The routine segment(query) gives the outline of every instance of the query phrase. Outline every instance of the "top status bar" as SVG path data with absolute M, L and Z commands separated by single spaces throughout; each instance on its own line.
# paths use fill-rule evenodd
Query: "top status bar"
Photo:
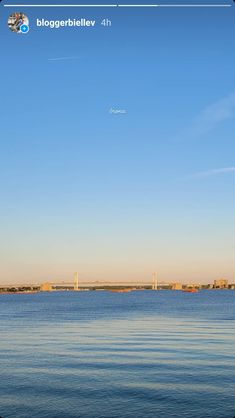
M 155 8 L 159 7 L 164 8 L 228 8 L 232 6 L 231 4 L 221 3 L 223 4 L 19 4 L 4 4 L 4 7 L 13 8 L 17 7 L 32 8 L 89 8 L 146 8 Z

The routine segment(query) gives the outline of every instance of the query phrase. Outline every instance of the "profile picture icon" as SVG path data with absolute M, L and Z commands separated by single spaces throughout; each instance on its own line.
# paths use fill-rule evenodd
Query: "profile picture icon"
M 17 33 L 24 34 L 28 32 L 29 30 L 29 20 L 27 16 L 24 13 L 18 12 L 11 14 L 8 19 L 8 26 L 11 31 Z

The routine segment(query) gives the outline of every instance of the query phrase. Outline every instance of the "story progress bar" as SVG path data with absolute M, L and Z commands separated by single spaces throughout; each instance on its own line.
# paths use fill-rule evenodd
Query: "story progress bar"
M 116 7 L 123 8 L 154 8 L 158 7 L 165 8 L 227 8 L 233 6 L 230 4 L 85 4 L 29 4 L 4 4 L 4 7 L 11 8 L 19 7 L 30 8 L 59 8 L 57 7 L 64 8 L 88 8 L 86 7 L 93 8 L 118 8 Z

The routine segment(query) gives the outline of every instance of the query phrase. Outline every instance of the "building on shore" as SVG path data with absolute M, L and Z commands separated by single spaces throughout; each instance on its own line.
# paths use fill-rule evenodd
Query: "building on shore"
M 218 280 L 214 280 L 214 288 L 219 289 L 223 289 L 228 288 L 228 280 L 224 279 L 216 279 Z
M 171 285 L 171 289 L 174 290 L 182 290 L 182 283 L 176 282 L 177 283 L 172 283 Z
M 51 283 L 47 282 L 43 283 L 40 287 L 40 291 L 44 292 L 48 292 L 52 291 L 52 287 Z

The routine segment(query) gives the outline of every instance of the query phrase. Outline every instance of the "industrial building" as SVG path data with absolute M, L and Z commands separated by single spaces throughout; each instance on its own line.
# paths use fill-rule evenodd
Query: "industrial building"
M 47 282 L 45 283 L 43 283 L 40 287 L 40 291 L 42 291 L 47 292 L 52 291 L 52 287 L 51 283 Z
M 228 288 L 228 280 L 224 279 L 216 279 L 218 280 L 214 280 L 214 288 L 222 289 L 227 288 Z
M 172 283 L 171 285 L 171 289 L 174 290 L 182 290 L 182 283 L 176 282 L 178 283 Z

